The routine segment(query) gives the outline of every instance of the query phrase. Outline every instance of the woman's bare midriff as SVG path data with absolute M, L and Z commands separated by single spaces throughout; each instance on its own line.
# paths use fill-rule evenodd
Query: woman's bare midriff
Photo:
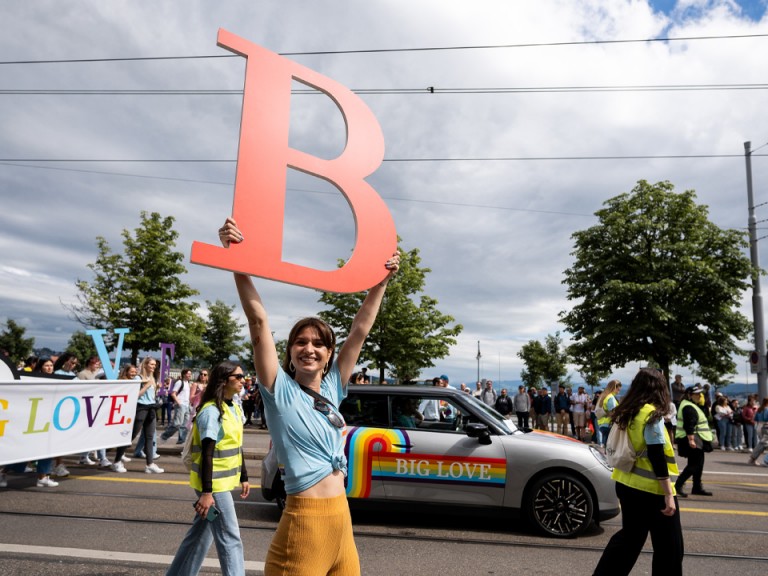
M 293 496 L 309 498 L 333 498 L 345 493 L 344 476 L 342 472 L 338 470 L 334 470 L 331 474 L 327 476 L 320 481 L 304 491 L 293 494 Z

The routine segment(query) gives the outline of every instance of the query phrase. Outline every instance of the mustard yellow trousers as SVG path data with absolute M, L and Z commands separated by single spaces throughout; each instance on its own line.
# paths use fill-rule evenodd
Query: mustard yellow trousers
M 337 497 L 325 499 L 287 496 L 286 506 L 270 546 L 265 563 L 264 576 L 360 576 L 360 568 L 358 555 L 354 540 L 350 513 L 346 495 L 343 494 Z

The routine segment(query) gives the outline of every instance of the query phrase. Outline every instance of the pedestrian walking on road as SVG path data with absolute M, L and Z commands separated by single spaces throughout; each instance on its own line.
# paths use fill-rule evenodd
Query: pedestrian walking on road
M 611 477 L 616 481 L 616 492 L 621 505 L 622 528 L 611 538 L 593 574 L 597 576 L 626 576 L 630 574 L 650 531 L 653 547 L 652 576 L 682 576 L 682 564 L 684 552 L 683 539 L 678 505 L 669 475 L 678 473 L 671 441 L 665 429 L 663 417 L 670 402 L 669 387 L 663 374 L 656 369 L 644 368 L 639 371 L 622 401 L 614 410 L 611 418 L 614 425 L 627 433 L 629 441 L 638 456 L 630 473 L 615 467 Z M 611 435 L 619 433 L 615 428 Z
M 212 542 L 215 543 L 223 576 L 245 576 L 243 547 L 232 492 L 240 483 L 241 488 L 240 499 L 247 499 L 250 489 L 242 452 L 243 432 L 242 411 L 232 398 L 242 389 L 244 375 L 241 367 L 233 362 L 224 360 L 211 371 L 210 383 L 206 388 L 201 399 L 200 409 L 195 418 L 192 430 L 192 465 L 189 482 L 198 497 L 193 506 L 196 513 L 192 524 L 177 551 L 165 576 L 193 576 L 198 574 Z
M 355 576 L 361 574 L 344 482 L 347 464 L 344 452 L 345 423 L 338 410 L 339 403 L 347 395 L 348 383 L 365 340 L 375 321 L 389 280 L 399 268 L 399 256 L 396 252 L 382 267 L 389 272 L 380 283 L 370 288 L 350 327 L 343 347 L 336 355 L 335 336 L 330 326 L 319 318 L 305 318 L 297 322 L 289 333 L 285 358 L 280 366 L 265 307 L 250 277 L 235 272 L 235 283 L 249 327 L 255 369 L 277 458 L 284 470 L 286 505 L 266 557 L 264 576 L 287 575 L 295 576 L 332 574 L 340 576 Z M 229 217 L 218 233 L 224 247 L 245 241 L 234 220 Z
M 678 409 L 676 430 L 675 435 L 679 456 L 687 458 L 687 465 L 678 477 L 675 484 L 678 497 L 687 497 L 684 488 L 685 482 L 692 477 L 693 483 L 691 494 L 706 496 L 712 496 L 711 492 L 704 490 L 702 483 L 705 453 L 713 451 L 712 445 L 713 437 L 711 428 L 704 412 L 701 408 L 704 406 L 703 388 L 698 384 L 687 389 Z
M 759 467 L 760 463 L 758 459 L 768 447 L 768 398 L 764 398 L 761 406 L 755 416 L 755 420 L 759 427 L 757 431 L 759 440 L 757 442 L 749 457 L 748 462 Z

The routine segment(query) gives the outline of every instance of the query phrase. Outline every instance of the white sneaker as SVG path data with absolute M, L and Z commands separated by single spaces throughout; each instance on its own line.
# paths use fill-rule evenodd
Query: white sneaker
M 159 454 L 155 454 L 153 457 L 153 461 L 156 460 L 160 459 L 160 455 Z
M 87 466 L 93 465 L 96 463 L 87 456 L 85 457 L 80 459 L 79 464 L 84 465 L 89 465 Z
M 125 473 L 128 471 L 127 470 L 121 461 L 115 463 L 110 465 L 110 466 L 112 470 L 113 471 L 117 473 Z
M 145 467 L 145 473 L 150 474 L 154 473 L 155 474 L 160 474 L 164 473 L 164 469 L 159 468 L 155 463 L 152 464 Z
M 127 463 L 131 462 L 132 458 L 128 457 L 127 455 L 123 455 L 121 462 L 126 463 Z
M 37 487 L 56 487 L 60 484 L 59 483 L 52 480 L 49 476 L 46 476 L 42 478 L 37 480 Z
M 7 477 L 5 473 L 0 472 L 0 488 L 4 488 L 7 487 Z
M 105 458 L 104 458 L 100 460 L 99 465 L 100 467 L 104 467 L 105 468 L 111 466 L 111 463 L 109 459 Z
M 65 464 L 59 464 L 52 470 L 52 474 L 55 476 L 60 477 L 65 477 L 70 475 L 70 473 L 68 469 L 63 465 Z

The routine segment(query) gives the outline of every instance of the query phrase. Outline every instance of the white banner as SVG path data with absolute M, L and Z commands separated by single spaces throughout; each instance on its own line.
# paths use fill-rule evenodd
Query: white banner
M 82 380 L 58 380 L 30 378 L 0 381 L 0 465 L 116 447 L 130 444 L 139 388 L 136 381 Z

